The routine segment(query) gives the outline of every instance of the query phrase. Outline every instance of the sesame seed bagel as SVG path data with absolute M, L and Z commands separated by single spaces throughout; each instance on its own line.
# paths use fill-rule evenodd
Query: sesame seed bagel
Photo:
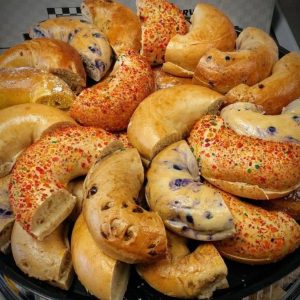
M 200 181 L 199 171 L 196 160 L 186 141 L 180 141 L 167 147 L 154 157 L 147 172 L 146 198 L 151 210 L 158 212 L 168 229 L 182 236 L 198 240 L 208 241 L 224 239 L 234 234 L 235 230 L 231 213 L 224 202 L 220 193 Z
M 300 52 L 290 52 L 277 61 L 273 67 L 271 75 L 253 86 L 249 86 L 245 84 L 240 84 L 229 91 L 226 95 L 226 101 L 228 104 L 238 102 L 250 102 L 262 106 L 266 114 L 280 114 L 282 109 L 292 101 L 300 97 Z
M 103 128 L 109 131 L 120 131 L 126 129 L 132 114 L 140 102 L 147 96 L 155 90 L 155 85 L 153 73 L 150 66 L 142 56 L 131 50 L 129 50 L 119 56 L 112 72 L 106 79 L 90 88 L 85 89 L 75 100 L 72 105 L 70 111 L 73 118 L 81 124 L 88 126 L 94 126 Z
M 70 214 L 76 203 L 76 197 L 70 194 L 66 189 L 69 181 L 74 178 L 80 176 L 85 175 L 95 161 L 101 154 L 121 146 L 121 143 L 116 141 L 114 137 L 103 130 L 90 127 L 70 126 L 56 128 L 47 134 L 40 139 L 25 150 L 18 159 L 12 173 L 9 188 L 10 201 L 17 220 L 21 224 L 24 229 L 39 240 L 43 240 L 47 236 Z
M 236 234 L 229 238 L 224 240 L 215 242 L 214 244 L 223 257 L 247 264 L 265 264 L 275 262 L 281 259 L 296 249 L 300 246 L 300 226 L 293 218 L 282 212 L 269 211 L 242 201 L 231 195 L 224 192 L 220 191 L 224 197 L 225 202 L 232 213 L 236 230 Z
M 168 232 L 168 252 L 167 257 L 150 264 L 140 264 L 136 266 L 137 271 L 142 278 L 151 286 L 155 289 L 168 296 L 187 299 L 191 298 L 204 299 L 209 299 L 215 290 L 228 287 L 228 283 L 226 278 L 227 274 L 227 268 L 221 256 L 213 245 L 207 243 L 199 245 L 192 253 L 187 246 L 187 240 L 172 233 Z
M 165 54 L 165 62 L 163 66 L 164 71 L 176 76 L 185 77 L 192 77 L 199 60 L 205 52 L 211 48 L 216 48 L 222 51 L 231 51 L 235 48 L 236 34 L 233 24 L 226 15 L 222 12 L 212 5 L 204 3 L 198 3 L 195 8 L 191 20 L 191 25 L 187 34 L 178 34 L 171 38 L 171 39 L 167 46 Z
M 68 43 L 77 50 L 80 55 L 85 67 L 87 73 L 93 80 L 98 81 L 107 73 L 111 65 L 112 50 L 106 38 L 95 25 L 91 24 L 86 21 L 69 17 L 60 17 L 46 20 L 35 25 L 30 29 L 29 34 L 31 38 L 37 38 L 44 37 L 56 39 Z
M 202 176 L 214 185 L 225 191 L 238 196 L 254 199 L 271 199 L 283 197 L 292 191 L 298 188 L 300 184 L 300 145 L 293 143 L 274 142 L 237 134 L 231 129 L 226 127 L 224 121 L 220 116 L 206 116 L 196 123 L 190 134 L 188 141 L 193 150 L 195 155 L 199 162 L 200 171 Z
M 225 93 L 239 84 L 243 83 L 250 86 L 256 84 L 270 75 L 273 66 L 278 59 L 278 48 L 274 40 L 265 32 L 258 28 L 252 27 L 248 27 L 241 32 L 236 41 L 236 51 L 232 52 L 223 52 L 215 48 L 208 50 L 200 59 L 194 72 L 193 83 L 209 87 L 221 93 Z
M 136 149 L 133 148 L 113 153 L 94 164 L 88 173 L 84 183 L 84 194 L 85 198 L 83 206 L 83 214 L 90 232 L 96 242 L 102 251 L 107 255 L 115 259 L 128 263 L 150 262 L 158 259 L 162 257 L 166 254 L 167 240 L 164 225 L 158 214 L 154 212 L 150 212 L 145 210 L 135 202 L 144 181 L 144 171 L 140 157 Z
M 8 175 L 13 167 L 18 156 L 21 152 L 41 137 L 42 133 L 49 127 L 60 124 L 75 124 L 75 121 L 66 113 L 56 108 L 41 104 L 33 103 L 29 103 L 25 104 L 21 104 L 8 107 L 4 109 L 0 110 L 0 177 Z

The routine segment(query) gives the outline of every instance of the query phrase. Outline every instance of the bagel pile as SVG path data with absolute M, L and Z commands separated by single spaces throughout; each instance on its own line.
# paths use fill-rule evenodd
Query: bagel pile
M 116 1 L 82 0 L 83 19 L 58 18 L 35 23 L 30 29 L 30 40 L 14 46 L 0 55 L 0 251 L 7 253 L 10 248 L 16 264 L 25 274 L 65 290 L 70 288 L 73 278 L 77 278 L 90 294 L 100 299 L 123 299 L 129 281 L 131 265 L 152 288 L 170 297 L 207 299 L 211 297 L 216 289 L 228 288 L 226 261 L 231 260 L 250 265 L 276 263 L 300 247 L 300 165 L 300 53 L 295 52 L 279 57 L 277 44 L 266 32 L 254 27 L 245 28 L 238 36 L 230 19 L 215 6 L 198 3 L 189 25 L 179 8 L 165 0 L 138 0 L 136 13 Z M 196 246 L 191 250 L 187 245 L 191 239 Z

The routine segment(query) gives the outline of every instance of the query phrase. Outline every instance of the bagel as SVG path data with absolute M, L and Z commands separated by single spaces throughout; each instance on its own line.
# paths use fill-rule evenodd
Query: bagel
M 10 176 L 8 176 L 0 178 L 0 251 L 4 253 L 8 251 L 10 243 L 11 238 L 11 234 L 14 222 L 14 218 L 12 210 L 10 205 L 8 193 L 8 186 L 10 178 Z
M 83 192 L 83 185 L 84 177 L 78 177 L 68 183 L 67 189 L 72 195 L 76 197 L 76 203 L 71 214 L 70 214 L 68 219 L 75 222 L 81 213 L 83 204 L 84 197 Z
M 167 45 L 172 37 L 177 34 L 185 34 L 187 31 L 187 27 L 183 13 L 175 5 L 170 3 L 166 0 L 136 0 L 137 9 L 137 13 L 140 19 L 142 28 L 141 53 L 152 65 L 158 65 L 163 63 Z
M 234 222 L 236 229 L 236 234 L 229 238 L 220 241 L 214 242 L 214 244 L 222 256 L 232 260 L 247 264 L 264 264 L 276 262 L 292 252 L 300 246 L 300 226 L 293 218 L 282 212 L 270 212 L 261 208 L 242 201 L 231 195 L 220 191 L 224 198 L 225 202 L 232 213 Z
M 193 83 L 208 87 L 221 93 L 225 93 L 239 84 L 243 83 L 251 86 L 259 82 L 269 76 L 272 70 L 273 65 L 278 61 L 278 47 L 272 38 L 265 32 L 258 28 L 252 27 L 248 27 L 241 32 L 236 41 L 236 51 L 232 52 L 223 52 L 215 48 L 209 49 L 200 59 L 194 72 Z
M 174 75 L 182 77 L 192 77 L 199 60 L 205 52 L 211 48 L 215 48 L 224 51 L 231 51 L 235 48 L 236 34 L 232 21 L 219 10 L 210 4 L 198 3 L 195 8 L 191 20 L 191 25 L 188 33 L 184 35 L 178 34 L 171 38 L 171 39 L 167 46 L 165 54 L 165 62 L 163 65 L 163 70 Z
M 223 118 L 226 125 L 238 134 L 250 136 L 266 140 L 284 142 L 292 142 L 300 144 L 300 98 L 290 103 L 284 110 L 281 115 L 263 115 L 262 108 L 252 103 L 242 102 L 231 104 L 222 109 L 221 116 Z
M 69 108 L 69 107 L 74 99 L 74 95 L 69 86 L 60 78 L 50 73 L 34 68 L 23 67 L 21 68 L 12 68 L 0 69 L 0 110 L 9 106 L 25 103 L 38 103 L 45 104 L 62 109 Z
M 109 1 L 103 0 L 84 0 L 81 4 L 81 10 L 82 14 L 86 19 L 95 24 L 96 27 L 107 36 L 109 42 L 117 56 L 128 49 L 132 49 L 139 53 L 141 46 L 141 25 L 138 17 L 127 7 L 113 0 Z
M 222 95 L 207 88 L 194 85 L 178 85 L 173 87 L 157 91 L 148 96 L 136 109 L 131 118 L 128 128 L 128 137 L 130 142 L 139 152 L 144 159 L 151 160 L 160 150 L 169 145 L 186 137 L 189 132 L 196 121 L 206 114 L 213 114 L 217 112 L 222 103 Z
M 56 39 L 68 43 L 77 50 L 84 64 L 87 73 L 89 77 L 98 82 L 107 72 L 111 66 L 112 58 L 112 50 L 105 36 L 101 33 L 97 27 L 83 20 L 67 17 L 60 17 L 58 18 L 49 19 L 35 25 L 30 29 L 29 34 L 30 38 L 38 38 L 43 37 Z
M 158 259 L 162 257 L 166 254 L 167 240 L 164 226 L 162 221 L 158 214 L 154 212 L 149 212 L 145 210 L 135 202 L 144 181 L 144 171 L 140 157 L 136 149 L 127 149 L 123 151 L 116 152 L 100 160 L 92 167 L 88 173 L 84 183 L 84 192 L 85 198 L 83 206 L 83 214 L 90 232 L 96 242 L 103 252 L 105 254 L 117 260 L 129 263 L 150 262 Z
M 120 131 L 126 129 L 130 118 L 137 105 L 147 96 L 155 90 L 154 77 L 150 66 L 143 57 L 131 50 L 129 50 L 120 55 L 111 74 L 106 79 L 90 88 L 85 89 L 75 100 L 72 104 L 70 111 L 72 117 L 80 123 L 86 126 L 95 126 L 103 128 L 109 131 Z
M 122 300 L 126 290 L 129 278 L 129 265 L 118 261 L 104 254 L 99 248 L 92 237 L 89 231 L 82 215 L 80 215 L 75 224 L 72 232 L 71 243 L 72 260 L 75 272 L 77 275 L 80 282 L 81 282 L 88 292 L 102 300 Z
M 72 282 L 73 276 L 73 271 L 71 254 L 68 240 L 67 239 L 67 227 L 63 224 L 59 226 L 56 230 L 43 241 L 38 241 L 25 231 L 19 223 L 15 222 L 12 232 L 11 243 L 12 252 L 14 260 L 19 269 L 29 276 L 43 281 L 47 281 L 50 284 L 65 290 L 68 290 Z
M 294 143 L 286 143 L 269 141 L 237 134 L 231 129 L 226 127 L 222 118 L 217 116 L 206 116 L 196 123 L 190 134 L 188 141 L 194 152 L 199 164 L 201 175 L 208 181 L 214 185 L 225 191 L 238 196 L 259 200 L 279 198 L 285 196 L 300 186 L 300 146 Z
M 192 253 L 187 246 L 187 240 L 174 234 L 168 233 L 168 253 L 167 257 L 150 264 L 140 264 L 136 266 L 138 274 L 151 286 L 155 289 L 164 294 L 172 297 L 183 298 L 189 298 L 206 299 L 210 298 L 215 290 L 229 287 L 226 279 L 227 268 L 223 260 L 216 249 L 212 244 L 200 244 Z
M 75 121 L 64 112 L 58 109 L 41 104 L 33 103 L 26 104 L 21 104 L 13 106 L 0 110 L 0 178 L 9 174 L 18 156 L 21 152 L 35 141 L 39 139 L 42 134 L 46 129 L 55 124 L 62 124 L 66 123 L 75 124 Z
M 167 147 L 154 157 L 147 172 L 147 178 L 146 195 L 148 204 L 152 211 L 158 212 L 168 229 L 182 236 L 198 240 L 209 241 L 227 238 L 235 233 L 235 229 L 231 213 L 224 202 L 220 193 L 211 188 L 200 181 L 199 171 L 196 160 L 187 143 L 182 140 Z
M 80 92 L 86 85 L 86 75 L 80 56 L 76 50 L 68 44 L 58 40 L 43 38 L 36 38 L 38 39 L 28 40 L 14 46 L 3 52 L 0 56 L 0 67 L 6 68 L 27 67 L 32 67 L 45 70 L 46 71 L 54 74 L 63 79 L 70 87 L 76 93 Z
M 121 147 L 121 143 L 117 141 L 114 137 L 103 130 L 90 127 L 68 126 L 64 127 L 59 127 L 46 134 L 40 139 L 25 150 L 18 159 L 12 172 L 9 188 L 10 201 L 17 220 L 25 230 L 39 240 L 43 240 L 47 236 L 70 214 L 76 203 L 76 197 L 70 194 L 66 189 L 68 182 L 72 179 L 86 174 L 91 166 L 102 153 Z
M 241 84 L 233 88 L 226 95 L 226 102 L 229 104 L 236 102 L 250 102 L 262 106 L 266 114 L 279 114 L 283 107 L 287 106 L 292 101 L 300 97 L 300 52 L 291 52 L 284 56 L 273 66 L 272 73 L 270 76 L 258 83 L 252 86 Z

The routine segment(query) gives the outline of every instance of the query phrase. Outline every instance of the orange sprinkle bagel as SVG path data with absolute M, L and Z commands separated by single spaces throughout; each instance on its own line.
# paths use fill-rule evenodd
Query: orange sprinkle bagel
M 269 199 L 281 197 L 296 189 L 300 183 L 300 145 L 293 143 L 268 141 L 256 138 L 236 134 L 233 130 L 226 127 L 222 118 L 217 116 L 209 115 L 197 122 L 192 130 L 188 139 L 193 151 L 198 160 L 200 167 L 201 175 L 211 183 L 223 190 L 238 196 L 255 199 Z
M 9 188 L 9 193 L 11 205 L 16 217 L 24 229 L 39 240 L 43 240 L 47 236 L 70 214 L 76 202 L 76 198 L 66 190 L 67 185 L 70 180 L 78 176 L 85 175 L 91 166 L 101 154 L 114 149 L 119 148 L 122 144 L 116 141 L 115 137 L 103 130 L 89 127 L 71 126 L 55 128 L 54 129 L 24 151 L 19 158 L 12 172 Z
M 112 73 L 103 81 L 90 88 L 86 89 L 76 98 L 71 107 L 71 116 L 81 124 L 87 126 L 93 126 L 100 127 L 112 132 L 126 129 L 130 118 L 135 109 L 143 99 L 155 90 L 155 84 L 154 75 L 149 64 L 144 58 L 131 49 L 119 56 Z

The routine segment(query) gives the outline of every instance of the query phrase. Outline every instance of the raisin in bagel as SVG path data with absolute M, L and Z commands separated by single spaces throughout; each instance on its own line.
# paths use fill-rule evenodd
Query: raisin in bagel
M 168 229 L 180 235 L 193 239 L 207 241 L 224 239 L 234 234 L 235 232 L 232 216 L 223 199 L 221 194 L 200 181 L 199 171 L 196 160 L 188 145 L 185 141 L 180 141 L 167 147 L 154 157 L 147 172 L 146 198 L 151 210 L 158 212 Z
M 124 5 L 113 0 L 109 1 L 103 0 L 84 0 L 81 5 L 81 10 L 84 17 L 95 25 L 102 32 L 107 36 L 108 40 L 114 51 L 118 55 L 127 50 L 132 49 L 139 53 L 141 46 L 141 25 L 138 16 Z
M 13 106 L 0 110 L 0 177 L 2 177 L 9 174 L 15 162 L 18 155 L 25 149 L 35 141 L 40 138 L 43 132 L 49 127 L 60 124 L 75 124 L 74 120 L 64 112 L 56 108 L 47 106 L 42 104 L 32 103 L 22 104 Z
M 173 87 L 156 91 L 146 98 L 137 108 L 133 114 L 128 127 L 128 138 L 132 145 L 137 148 L 142 157 L 149 161 L 162 149 L 167 146 L 186 137 L 189 132 L 196 121 L 206 114 L 213 114 L 217 112 L 222 103 L 222 95 L 207 88 L 194 85 L 178 85 Z
M 158 214 L 154 212 L 149 212 L 145 210 L 135 202 L 144 181 L 144 171 L 140 157 L 136 149 L 127 149 L 127 150 L 116 152 L 98 161 L 90 170 L 84 182 L 84 192 L 85 198 L 83 208 L 83 214 L 90 232 L 98 245 L 106 255 L 118 260 L 129 263 L 148 262 L 161 258 L 166 254 L 167 239 L 163 223 Z
M 10 106 L 25 103 L 38 103 L 53 106 L 62 109 L 69 108 L 75 97 L 69 86 L 60 78 L 48 72 L 34 68 L 21 67 L 19 68 L 6 68 L 0 69 L 0 109 Z
M 71 243 L 72 260 L 75 272 L 77 275 L 80 282 L 81 282 L 88 292 L 102 300 L 122 300 L 126 290 L 129 277 L 129 266 L 125 263 L 116 260 L 104 254 L 93 239 L 89 231 L 85 221 L 83 215 L 80 215 L 75 224 L 72 232 Z
M 93 80 L 98 81 L 105 75 L 111 66 L 112 58 L 112 53 L 111 48 L 105 36 L 101 33 L 97 27 L 84 20 L 81 20 L 69 17 L 60 17 L 58 18 L 52 18 L 35 25 L 30 29 L 29 34 L 31 38 L 35 38 L 44 37 L 56 39 L 68 43 L 77 50 L 80 55 L 85 67 L 87 73 Z
M 39 240 L 43 240 L 48 235 L 70 214 L 76 203 L 76 198 L 68 192 L 66 188 L 69 181 L 76 177 L 81 176 L 86 174 L 91 166 L 100 155 L 106 151 L 112 150 L 121 146 L 113 136 L 103 130 L 90 127 L 70 126 L 59 127 L 46 134 L 40 139 L 25 150 L 18 159 L 12 173 L 9 188 L 10 201 L 17 220 L 21 224 L 24 229 Z
M 300 146 L 294 143 L 267 141 L 257 138 L 237 134 L 231 129 L 225 126 L 224 120 L 220 117 L 216 116 L 206 116 L 197 122 L 192 130 L 188 139 L 190 145 L 193 149 L 195 155 L 199 162 L 200 171 L 202 176 L 211 183 L 223 190 L 238 196 L 254 199 L 271 199 L 283 197 L 299 187 L 300 183 Z
M 202 244 L 196 248 L 192 253 L 187 246 L 187 240 L 181 237 L 175 235 L 168 232 L 168 252 L 167 257 L 150 264 L 140 264 L 136 266 L 137 271 L 142 278 L 152 287 L 162 293 L 169 296 L 187 299 L 191 298 L 206 299 L 210 298 L 215 290 L 229 287 L 226 279 L 227 268 L 222 258 L 216 249 L 212 244 Z
M 282 212 L 270 212 L 264 209 L 242 201 L 231 195 L 220 191 L 223 195 L 225 202 L 229 208 L 233 216 L 234 222 L 236 229 L 236 234 L 229 238 L 214 243 L 221 255 L 225 257 L 242 263 L 251 264 L 265 264 L 275 262 L 281 259 L 296 249 L 300 246 L 300 226 L 293 218 Z
M 79 54 L 73 47 L 64 42 L 58 40 L 43 38 L 36 38 L 38 39 L 28 40 L 14 46 L 5 51 L 0 56 L 0 67 L 8 68 L 25 67 L 32 67 L 45 70 L 58 76 L 64 80 L 69 85 L 71 89 L 77 93 L 81 91 L 86 85 L 86 74 Z
M 209 4 L 201 3 L 196 5 L 191 20 L 191 25 L 187 34 L 183 35 L 177 34 L 171 39 L 167 46 L 165 54 L 165 62 L 163 66 L 163 70 L 174 75 L 184 77 L 192 77 L 199 60 L 205 52 L 211 48 L 216 48 L 222 51 L 231 51 L 235 48 L 236 33 L 233 25 L 229 19 L 220 10 Z
M 123 53 L 119 56 L 112 73 L 101 82 L 91 87 L 86 89 L 76 98 L 71 107 L 71 116 L 80 123 L 86 126 L 95 126 L 103 128 L 109 131 L 120 131 L 126 129 L 130 118 L 137 105 L 147 96 L 154 91 L 155 87 L 154 77 L 150 66 L 142 56 L 131 50 Z
M 272 38 L 265 32 L 258 28 L 252 27 L 248 27 L 242 31 L 236 41 L 236 51 L 232 52 L 223 52 L 215 48 L 208 50 L 200 59 L 194 72 L 193 83 L 209 87 L 221 93 L 225 93 L 239 84 L 243 83 L 251 86 L 259 82 L 269 76 L 272 70 L 272 68 L 278 59 L 278 47 Z
M 187 27 L 183 13 L 175 5 L 170 3 L 166 0 L 137 0 L 137 12 L 141 22 L 142 30 L 142 42 L 141 55 L 145 56 L 152 65 L 162 64 L 165 60 L 164 59 L 166 48 L 171 38 L 177 34 L 181 35 L 187 33 Z
M 262 106 L 264 110 L 267 114 L 279 114 L 283 107 L 287 106 L 292 101 L 300 97 L 300 52 L 292 52 L 282 57 L 273 67 L 271 75 L 253 86 L 249 86 L 245 84 L 240 84 L 229 91 L 226 95 L 226 102 L 230 104 L 236 102 L 250 102 Z
M 50 284 L 63 289 L 68 290 L 71 284 L 73 277 L 73 269 L 69 242 L 67 238 L 67 228 L 65 224 L 61 224 L 56 230 L 43 241 L 38 241 L 25 231 L 19 223 L 15 222 L 12 233 L 11 240 L 11 245 L 13 257 L 16 264 L 23 272 L 29 276 L 43 281 L 47 281 Z

